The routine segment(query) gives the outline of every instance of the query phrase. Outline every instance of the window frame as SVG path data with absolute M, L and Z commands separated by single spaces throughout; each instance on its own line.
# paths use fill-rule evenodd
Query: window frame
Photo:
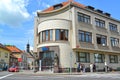
M 62 41 L 68 41 L 68 38 L 69 34 L 67 33 L 69 33 L 67 29 L 56 29 L 55 32 L 55 40 L 57 41 L 61 40 Z
M 110 37 L 111 42 L 111 46 L 114 47 L 119 47 L 119 39 L 118 38 Z
M 110 22 L 109 23 L 109 27 L 110 31 L 118 32 L 118 30 L 117 25 Z
M 79 41 L 84 42 L 92 43 L 92 33 L 90 32 L 79 30 L 78 33 Z
M 105 55 L 103 54 L 98 53 L 94 53 L 94 62 L 97 63 L 104 63 L 105 61 Z M 96 55 L 96 54 L 98 54 L 97 58 Z
M 106 46 L 107 46 L 107 36 L 99 34 L 96 34 L 96 40 L 97 44 L 101 45 Z M 97 40 L 100 39 L 100 42 Z M 104 44 L 105 45 L 103 45 L 103 44 Z
M 109 62 L 112 63 L 118 63 L 118 56 L 116 55 L 109 55 Z
M 76 61 L 78 62 L 89 63 L 90 61 L 90 53 L 86 52 L 76 52 Z M 81 54 L 86 54 L 83 56 L 81 56 Z M 83 59 L 83 60 L 82 61 L 82 59 Z
M 52 41 L 53 40 L 53 29 L 46 30 L 42 31 L 39 33 L 39 43 L 41 43 L 41 42 Z M 52 36 L 51 36 L 52 35 Z M 52 37 L 52 38 L 51 38 Z
M 90 16 L 80 12 L 78 12 L 78 21 L 81 22 L 87 23 L 90 24 L 91 22 L 91 17 Z
M 105 21 L 97 18 L 95 18 L 95 24 L 96 26 L 101 28 L 105 28 Z

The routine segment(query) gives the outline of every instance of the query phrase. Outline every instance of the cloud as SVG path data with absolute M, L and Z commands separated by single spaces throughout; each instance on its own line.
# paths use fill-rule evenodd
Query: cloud
M 21 23 L 29 19 L 30 15 L 27 11 L 26 7 L 28 4 L 28 0 L 0 0 L 0 23 L 6 25 L 13 26 L 17 26 L 21 25 Z

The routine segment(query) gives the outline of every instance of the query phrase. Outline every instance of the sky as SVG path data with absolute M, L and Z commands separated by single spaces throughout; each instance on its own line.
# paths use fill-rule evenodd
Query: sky
M 14 45 L 20 49 L 23 50 L 27 49 L 26 48 L 26 44 L 29 42 L 32 50 L 33 48 L 34 30 L 34 17 L 36 16 L 36 12 L 39 11 L 41 11 L 53 5 L 63 2 L 68 1 L 66 0 L 0 0 L 0 43 L 7 45 Z M 73 0 L 75 1 L 85 5 L 86 6 L 92 6 L 96 8 L 94 9 L 99 9 L 105 12 L 106 12 L 110 13 L 113 18 L 120 20 L 120 0 Z

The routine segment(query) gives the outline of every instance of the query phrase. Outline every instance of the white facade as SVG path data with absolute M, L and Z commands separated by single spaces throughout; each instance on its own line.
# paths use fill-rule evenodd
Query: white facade
M 116 43 L 118 39 L 119 42 L 120 36 L 119 34 L 120 28 L 120 21 L 114 19 L 109 16 L 99 12 L 96 11 L 98 10 L 91 10 L 85 7 L 83 9 L 83 6 L 81 7 L 73 2 L 72 3 L 64 5 L 62 3 L 63 7 L 59 9 L 46 12 L 40 12 L 36 13 L 39 15 L 35 18 L 34 39 L 34 52 L 37 52 L 40 60 L 44 60 L 42 64 L 43 66 L 43 70 L 47 69 L 56 70 L 56 66 L 65 70 L 67 68 L 74 68 L 74 64 L 79 62 L 85 65 L 87 69 L 91 63 L 95 63 L 97 67 L 97 70 L 103 70 L 105 66 L 105 62 L 110 68 L 111 66 L 114 70 L 115 69 L 119 68 L 120 62 L 120 45 L 118 41 L 118 43 Z M 90 42 L 84 41 L 85 40 L 80 38 L 80 37 L 82 34 L 80 33 L 83 32 L 84 34 L 84 36 L 85 38 L 87 33 L 91 34 L 89 35 L 91 40 Z M 87 23 L 83 20 L 84 21 L 79 21 L 78 18 L 78 12 L 81 15 L 89 17 L 90 19 L 87 18 L 88 22 Z M 117 31 L 111 31 L 109 28 L 110 23 L 117 25 Z M 55 65 L 55 61 L 54 59 L 56 54 L 57 54 L 59 61 L 58 65 Z M 96 21 L 98 18 L 98 22 L 101 21 L 100 24 L 100 26 L 103 21 L 102 28 L 96 26 Z M 113 40 L 117 40 L 115 42 L 115 46 L 111 45 L 111 38 L 113 38 Z M 53 58 L 48 58 L 46 59 L 46 56 L 53 56 Z M 47 60 L 51 62 L 51 64 L 47 63 L 45 60 Z M 102 36 L 106 38 L 104 38 L 98 37 L 96 36 Z M 101 43 L 103 44 L 104 42 L 104 45 L 101 45 Z M 52 55 L 47 55 L 51 53 Z M 57 34 L 59 33 L 60 35 Z M 51 67 L 53 68 L 48 68 Z

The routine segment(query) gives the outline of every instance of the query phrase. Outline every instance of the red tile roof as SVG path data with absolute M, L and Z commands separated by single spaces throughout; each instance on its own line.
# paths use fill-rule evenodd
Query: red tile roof
M 6 45 L 5 47 L 4 45 L 0 43 L 0 48 L 10 51 L 7 47 L 6 49 Z
M 87 7 L 77 2 L 71 0 L 72 3 L 77 6 L 83 8 Z M 47 12 L 55 10 L 54 9 L 54 7 L 52 6 L 44 10 L 43 11 L 43 12 Z M 68 1 L 66 2 L 60 3 L 64 6 L 61 7 L 63 7 L 69 4 L 71 2 Z
M 16 52 L 21 53 L 22 51 L 15 46 L 5 46 L 12 52 Z

